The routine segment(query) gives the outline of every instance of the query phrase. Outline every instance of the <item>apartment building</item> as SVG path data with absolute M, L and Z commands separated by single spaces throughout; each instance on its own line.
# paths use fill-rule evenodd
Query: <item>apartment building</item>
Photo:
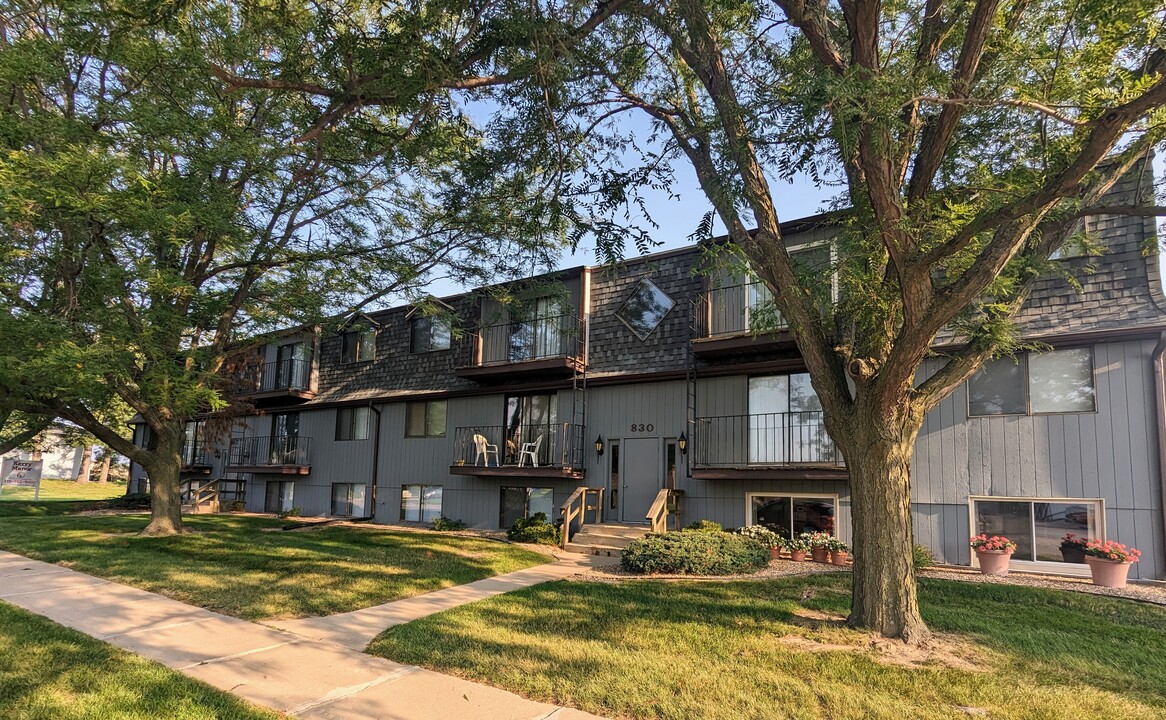
M 578 267 L 506 287 L 518 301 L 502 305 L 490 288 L 441 299 L 442 315 L 405 306 L 355 317 L 341 334 L 291 334 L 266 347 L 247 392 L 258 412 L 238 421 L 229 438 L 206 446 L 199 422 L 189 426 L 184 473 L 192 485 L 216 479 L 225 503 L 237 497 L 249 510 L 277 512 L 299 507 L 306 516 L 370 517 L 378 523 L 428 522 L 443 514 L 478 528 L 500 528 L 537 511 L 554 518 L 579 487 L 591 488 L 591 503 L 602 502 L 605 520 L 639 524 L 665 489 L 681 524 L 708 518 L 731 528 L 761 522 L 792 532 L 822 530 L 850 539 L 848 469 L 823 428 L 821 411 L 795 344 L 785 331 L 758 334 L 752 326 L 766 306 L 766 289 L 743 275 L 694 273 L 705 254 L 696 246 L 637 258 L 616 266 Z M 1162 357 L 1166 347 L 1166 315 L 1152 218 L 1101 216 L 1086 219 L 1103 252 L 1093 257 L 1074 244 L 1058 257 L 1080 285 L 1052 276 L 1040 282 L 1018 320 L 1023 336 L 1050 349 L 994 361 L 929 414 L 914 451 L 913 510 L 917 541 L 929 546 L 943 563 L 971 564 L 968 536 L 981 532 L 1005 534 L 1018 543 L 1014 567 L 1086 574 L 1085 566 L 1065 562 L 1058 548 L 1063 534 L 1109 537 L 1144 550 L 1134 576 L 1165 578 Z M 828 263 L 832 251 L 829 218 L 819 216 L 785 224 L 786 240 L 798 263 Z M 1133 193 L 1137 180 L 1130 178 L 1118 192 Z M 139 468 L 134 489 L 145 487 Z

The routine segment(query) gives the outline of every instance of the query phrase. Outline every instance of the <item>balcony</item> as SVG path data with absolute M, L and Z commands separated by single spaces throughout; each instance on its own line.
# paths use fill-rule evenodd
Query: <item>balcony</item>
M 712 288 L 694 304 L 694 328 L 693 351 L 700 358 L 739 357 L 794 348 L 793 338 L 788 332 L 788 325 L 773 308 L 768 288 L 761 281 L 735 285 Z M 754 332 L 759 327 L 765 327 L 765 332 Z
M 267 363 L 246 371 L 241 379 L 242 395 L 252 400 L 276 399 L 285 400 L 308 400 L 315 397 L 316 393 L 312 388 L 312 361 L 308 359 L 287 358 L 283 360 Z
M 527 425 L 517 428 L 498 426 L 457 427 L 455 431 L 454 454 L 450 468 L 450 474 L 481 477 L 519 477 L 580 479 L 584 477 L 583 462 L 583 426 L 567 423 L 557 424 Z
M 233 439 L 229 447 L 226 471 L 234 472 L 303 475 L 309 474 L 310 470 L 309 449 L 311 437 L 252 437 Z
M 454 369 L 457 376 L 482 382 L 501 381 L 519 377 L 545 379 L 569 377 L 582 367 L 584 330 L 581 317 L 576 314 L 537 317 L 528 321 L 515 321 L 482 327 L 470 336 L 474 346 L 474 364 Z
M 180 472 L 182 476 L 199 475 L 210 476 L 213 471 L 213 464 L 206 448 L 199 446 L 191 446 L 189 445 L 183 448 Z
M 848 476 L 842 457 L 827 433 L 822 412 L 805 411 L 696 418 L 691 456 L 692 477 L 700 479 L 844 479 Z

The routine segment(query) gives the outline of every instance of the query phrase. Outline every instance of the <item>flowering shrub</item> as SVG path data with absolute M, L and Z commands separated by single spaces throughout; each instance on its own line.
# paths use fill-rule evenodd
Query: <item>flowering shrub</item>
M 831 538 L 826 545 L 828 550 L 833 553 L 850 553 L 851 549 L 848 544 L 836 538 Z
M 815 532 L 811 533 L 801 533 L 798 537 L 805 539 L 812 548 L 817 547 L 828 547 L 833 538 L 831 534 L 823 532 Z
M 981 534 L 970 538 L 970 544 L 973 550 L 980 551 L 988 551 L 1011 552 L 1017 548 L 1017 544 L 1002 536 L 992 536 L 990 537 L 985 534 Z
M 803 533 L 790 540 L 786 540 L 785 543 L 786 548 L 791 551 L 808 552 L 812 549 L 807 533 Z
M 764 526 L 758 525 L 753 525 L 740 528 L 737 530 L 737 534 L 755 539 L 764 545 L 769 548 L 780 548 L 784 547 L 785 543 L 784 539 L 772 530 Z
M 1086 555 L 1125 563 L 1135 563 L 1140 559 L 1141 552 L 1134 548 L 1128 548 L 1123 544 L 1112 541 L 1091 540 L 1086 543 L 1085 548 Z
M 1090 541 L 1086 538 L 1077 536 L 1073 533 L 1068 533 L 1062 538 L 1060 546 L 1063 549 L 1072 549 L 1076 548 L 1085 549 Z

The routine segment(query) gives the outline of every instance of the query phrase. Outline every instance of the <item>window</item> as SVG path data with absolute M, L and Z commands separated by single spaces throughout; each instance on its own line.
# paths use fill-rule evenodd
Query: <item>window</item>
M 309 379 L 312 361 L 312 352 L 310 346 L 303 342 L 297 342 L 278 346 L 277 351 L 274 384 L 269 387 L 269 382 L 265 378 L 262 390 L 308 389 L 309 385 Z
M 549 522 L 554 522 L 553 488 L 507 487 L 501 487 L 501 498 L 500 527 L 509 528 L 518 518 L 526 518 L 540 512 L 545 514 Z
M 208 464 L 205 443 L 205 435 L 204 420 L 186 422 L 182 459 L 183 467 Z
M 646 340 L 659 325 L 667 314 L 675 305 L 675 301 L 650 280 L 645 277 L 637 284 L 628 297 L 616 312 L 616 316 L 641 340 Z
M 451 328 L 449 322 L 443 319 L 434 317 L 418 317 L 411 320 L 411 353 L 422 353 L 449 349 L 451 341 Z
M 336 441 L 365 440 L 369 438 L 369 421 L 370 409 L 366 407 L 357 407 L 353 408 L 341 408 L 337 410 Z
M 1089 215 L 1079 220 L 1072 234 L 1049 257 L 1053 260 L 1060 260 L 1100 254 L 1100 224 L 1105 215 Z
M 562 303 L 558 297 L 542 297 L 511 309 L 511 321 L 506 329 L 508 335 L 507 356 L 508 362 L 519 362 L 539 359 L 565 356 L 569 354 L 571 334 L 564 332 L 564 323 L 566 316 Z
M 821 405 L 806 373 L 756 377 L 749 378 L 749 405 L 748 428 L 749 462 L 753 464 L 832 463 L 836 460 L 834 446 L 825 428 Z
M 512 396 L 506 397 L 504 431 L 503 465 L 518 465 L 524 444 L 532 444 L 536 447 L 535 452 L 539 465 L 553 465 L 554 447 L 558 440 L 557 411 L 557 402 L 558 398 L 556 394 L 542 394 L 538 395 Z M 525 462 L 531 462 L 528 455 Z
M 786 538 L 791 538 L 798 533 L 807 532 L 823 532 L 835 534 L 835 522 L 837 502 L 837 496 L 807 496 L 756 494 L 748 493 L 747 497 L 748 507 L 748 524 L 766 526 Z
M 620 445 L 618 441 L 611 441 L 609 444 L 610 466 L 609 474 L 610 480 L 609 486 L 610 508 L 614 510 L 618 509 L 618 503 L 619 491 L 621 486 L 620 475 Z
M 341 363 L 347 363 L 362 362 L 374 359 L 375 355 L 375 341 L 376 335 L 375 331 L 369 328 L 359 328 L 342 334 Z
M 1095 410 L 1095 387 L 1093 375 L 1093 354 L 1091 348 L 1075 348 L 1036 354 L 1025 354 L 1014 358 L 1000 358 L 986 363 L 967 383 L 969 416 L 1056 413 L 1091 412 Z
M 442 500 L 443 488 L 439 485 L 404 485 L 401 490 L 401 520 L 413 522 L 431 522 L 442 514 Z
M 1069 532 L 1080 538 L 1092 539 L 1104 537 L 1100 526 L 1103 515 L 1103 504 L 1101 500 L 1089 499 L 1020 499 L 972 498 L 973 534 L 1003 535 L 1018 544 L 1012 557 L 1014 561 L 1063 563 L 1067 561 L 1060 548 L 1062 538 Z
M 365 486 L 360 484 L 346 483 L 337 483 L 332 485 L 332 493 L 331 516 L 345 516 L 349 517 L 363 514 L 365 501 Z
M 406 420 L 405 437 L 442 437 L 446 436 L 447 412 L 447 400 L 435 400 L 433 401 L 415 401 L 406 403 Z

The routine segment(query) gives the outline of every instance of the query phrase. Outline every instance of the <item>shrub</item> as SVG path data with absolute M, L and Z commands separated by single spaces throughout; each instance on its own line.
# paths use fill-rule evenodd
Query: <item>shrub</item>
M 752 573 L 767 565 L 770 559 L 769 549 L 760 542 L 747 536 L 700 531 L 657 534 L 649 534 L 630 543 L 621 553 L 621 565 L 626 571 L 644 574 L 661 573 L 695 575 L 723 575 Z
M 123 496 L 111 499 L 100 506 L 111 509 L 145 510 L 151 508 L 151 495 L 148 493 L 130 493 Z
M 935 561 L 933 552 L 927 546 L 920 544 L 916 544 L 913 549 L 913 564 L 916 569 L 920 569 L 932 566 Z
M 434 520 L 432 529 L 436 531 L 458 531 L 466 529 L 466 524 L 460 520 L 451 519 L 442 515 Z
M 236 500 L 231 502 L 229 508 L 231 512 L 241 512 L 245 511 L 246 507 L 245 502 L 241 500 Z
M 723 532 L 723 528 L 721 524 L 708 520 L 702 520 L 691 523 L 685 530 L 708 533 L 718 533 Z
M 278 516 L 280 518 L 299 517 L 303 514 L 303 510 L 301 506 L 294 506 L 288 510 L 279 513 Z
M 560 540 L 560 530 L 558 526 L 548 523 L 546 513 L 538 512 L 528 518 L 518 518 L 507 532 L 507 538 L 515 542 L 524 543 L 557 545 Z

